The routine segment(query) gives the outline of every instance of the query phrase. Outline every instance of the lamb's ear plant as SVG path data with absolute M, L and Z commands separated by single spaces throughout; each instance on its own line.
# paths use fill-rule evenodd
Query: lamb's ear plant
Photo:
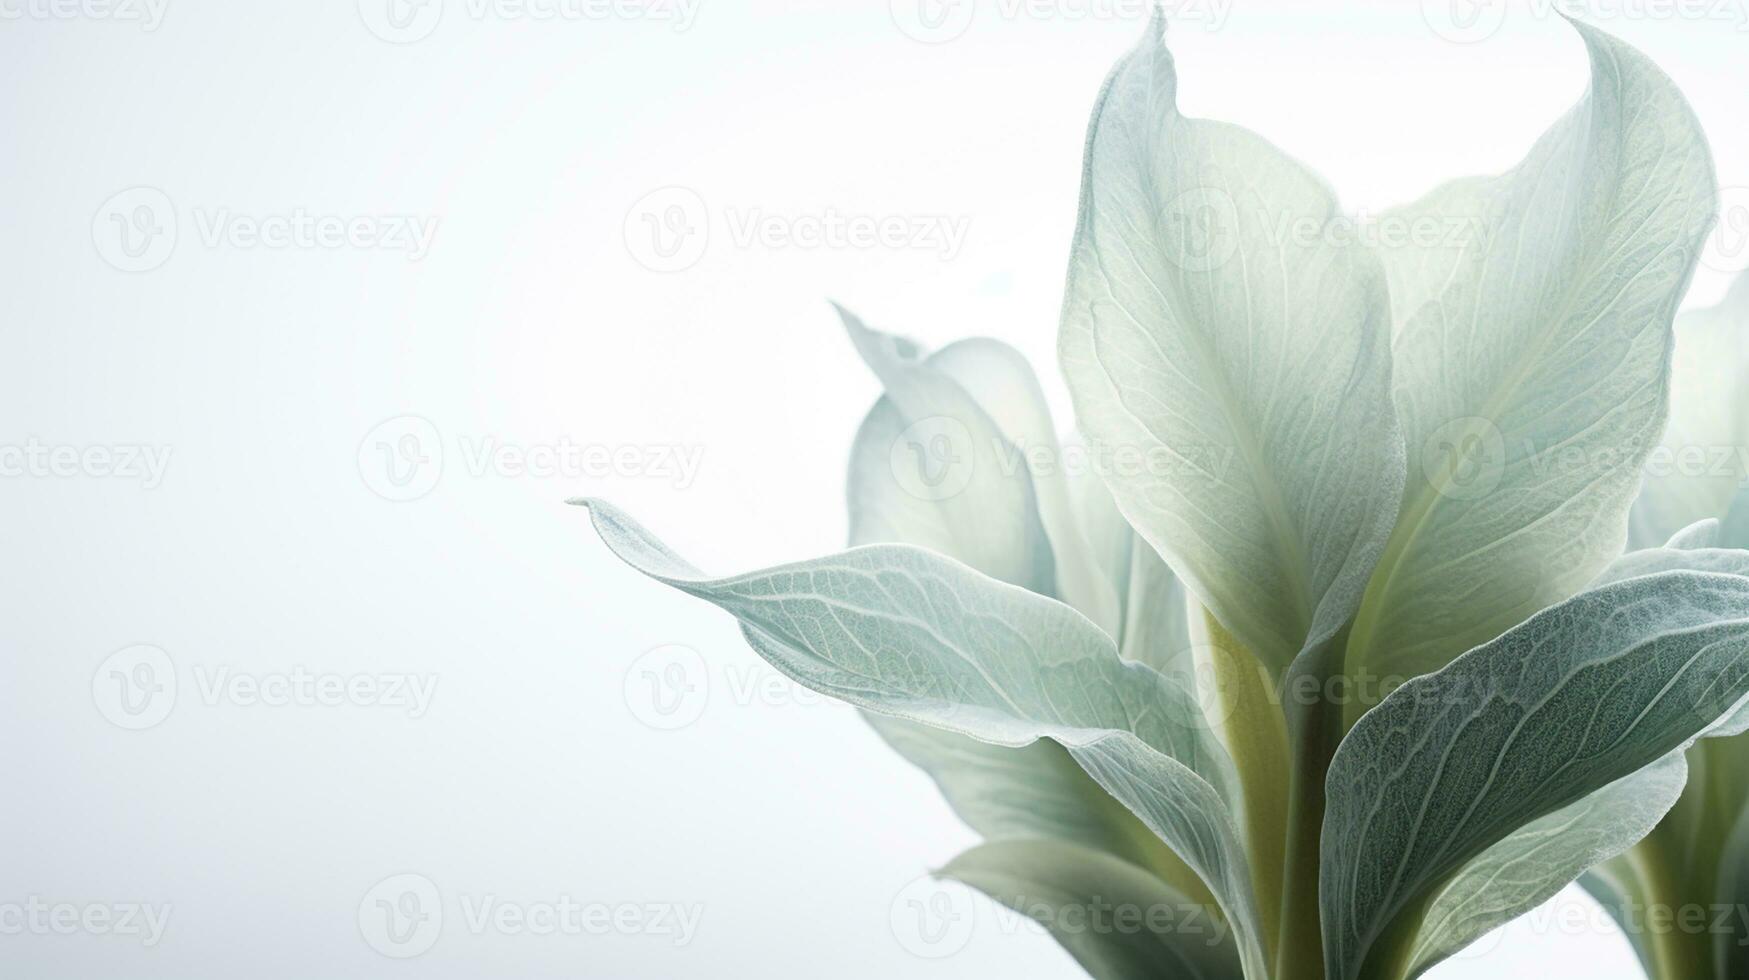
M 1652 980 L 1728 980 L 1749 976 L 1749 734 L 1749 713 L 1738 712 L 1686 752 L 1688 779 L 1678 800 L 1651 834 L 1625 853 L 1588 872 L 1583 883 L 1616 918 Z M 1670 422 L 1631 516 L 1630 547 L 1646 547 L 1674 524 L 1711 517 L 1670 544 L 1692 549 L 1749 547 L 1749 390 L 1749 275 L 1743 276 L 1720 306 L 1683 314 L 1677 321 Z M 1730 560 L 1734 552 L 1719 552 L 1710 561 Z M 1639 551 L 1623 561 L 1639 560 L 1652 553 Z
M 1671 82 L 1638 51 L 1580 24 L 1593 69 L 1589 92 L 1507 175 L 1456 181 L 1381 220 L 1412 233 L 1371 242 L 1328 232 L 1346 220 L 1333 192 L 1309 170 L 1247 130 L 1178 113 L 1177 78 L 1159 18 L 1109 78 L 1092 114 L 1059 351 L 1084 445 L 1060 444 L 1036 376 L 1016 351 L 994 340 L 965 340 L 933 352 L 842 315 L 853 343 L 886 389 L 857 432 L 849 469 L 850 551 L 724 578 L 699 572 L 611 504 L 584 500 L 607 546 L 648 576 L 729 610 L 752 648 L 796 682 L 863 708 L 884 739 L 933 778 L 957 813 L 987 840 L 942 870 L 1042 921 L 1090 974 L 1102 978 L 1411 978 L 1644 838 L 1684 792 L 1685 751 L 1749 697 L 1749 553 L 1704 546 L 1715 525 L 1685 527 L 1668 546 L 1622 554 L 1634 496 L 1667 414 L 1673 320 L 1716 206 L 1715 179 L 1699 124 Z M 1222 929 L 1071 929 L 1053 907 L 1215 907 Z

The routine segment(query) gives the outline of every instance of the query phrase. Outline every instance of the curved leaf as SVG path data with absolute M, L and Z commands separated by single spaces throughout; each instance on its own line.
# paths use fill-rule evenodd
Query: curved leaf
M 1332 191 L 1313 174 L 1252 133 L 1226 124 L 1186 118 L 1176 108 L 1176 71 L 1157 15 L 1142 43 L 1115 67 L 1097 103 L 1089 128 L 1079 220 L 1071 260 L 1058 347 L 1081 427 L 1099 453 L 1133 462 L 1108 478 L 1118 507 L 1202 604 L 1278 675 L 1300 650 L 1332 636 L 1351 615 L 1396 513 L 1404 465 L 1390 400 L 1389 316 L 1383 278 L 1375 257 L 1359 245 L 1333 245 L 1323 232 L 1343 218 Z
M 939 874 L 965 883 L 1044 926 L 1095 980 L 1155 980 L 1162 976 L 1198 980 L 1237 980 L 1243 975 L 1230 932 L 1215 910 L 1178 892 L 1147 872 L 1100 852 L 1056 841 L 1008 841 L 982 845 L 956 857 Z
M 1671 324 L 1717 207 L 1714 172 L 1698 121 L 1671 81 L 1640 53 L 1590 26 L 1574 24 L 1589 49 L 1593 80 L 1585 98 L 1541 138 L 1518 168 L 1498 178 L 1460 180 L 1383 219 L 1393 227 L 1464 224 L 1457 246 L 1382 248 L 1393 290 L 1396 405 L 1411 463 L 1402 510 L 1361 606 L 1349 644 L 1349 667 L 1392 677 L 1429 672 L 1578 590 L 1620 551 L 1640 468 L 1654 445 L 1666 411 Z
M 856 347 L 887 390 L 866 417 L 853 444 L 848 486 L 850 533 L 852 541 L 905 541 L 955 556 L 988 575 L 1047 596 L 1056 593 L 1057 575 L 1051 545 L 1039 516 L 1038 497 L 1027 469 L 1012 467 L 1014 449 L 990 415 L 958 381 L 934 365 L 943 354 L 927 357 L 912 341 L 868 329 L 848 313 L 841 312 Z
M 1631 578 L 1587 592 L 1542 613 L 1434 674 L 1410 681 L 1361 718 L 1338 748 L 1328 773 L 1320 890 L 1328 974 L 1331 978 L 1398 977 L 1409 968 L 1414 923 L 1453 874 L 1469 861 L 1526 825 L 1685 747 L 1749 693 L 1749 578 L 1678 570 Z
M 1026 747 L 1045 737 L 1060 743 L 1103 789 L 1126 806 L 1204 880 L 1232 923 L 1247 970 L 1261 977 L 1264 959 L 1246 858 L 1229 814 L 1235 783 L 1230 763 L 1205 725 L 1194 700 L 1181 687 L 1143 665 L 1122 661 L 1106 634 L 1068 606 L 977 573 L 957 562 L 909 545 L 870 545 L 829 557 L 723 578 L 705 577 L 612 505 L 582 499 L 606 545 L 641 573 L 732 612 L 755 651 L 796 683 L 859 707 L 1000 745 Z
M 1705 518 L 1724 518 L 1741 488 L 1749 484 L 1749 366 L 1749 275 L 1741 276 L 1725 300 L 1717 306 L 1683 313 L 1675 321 L 1669 420 L 1660 443 L 1649 462 L 1645 479 L 1631 512 L 1629 547 L 1653 547 L 1688 523 Z
M 1649 834 L 1681 794 L 1688 771 L 1682 753 L 1672 753 L 1650 766 L 1614 782 L 1578 802 L 1521 827 L 1466 865 L 1433 899 L 1411 951 L 1409 976 L 1418 976 L 1487 933 L 1536 908 L 1590 868 L 1621 853 Z

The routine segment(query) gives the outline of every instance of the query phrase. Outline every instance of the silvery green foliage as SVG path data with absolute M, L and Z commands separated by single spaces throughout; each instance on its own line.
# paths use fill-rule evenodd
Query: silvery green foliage
M 796 682 L 858 706 L 893 749 L 925 771 L 984 842 L 941 871 L 1040 921 L 1091 976 L 1399 980 L 1417 975 L 1597 866 L 1595 887 L 1622 910 L 1638 885 L 1622 870 L 1696 799 L 1711 834 L 1708 887 L 1736 888 L 1749 837 L 1740 789 L 1708 755 L 1749 722 L 1749 556 L 1722 517 L 1736 488 L 1713 475 L 1655 474 L 1632 503 L 1668 413 L 1669 439 L 1743 442 L 1737 387 L 1690 405 L 1688 388 L 1736 382 L 1735 306 L 1686 318 L 1673 346 L 1678 387 L 1671 401 L 1672 323 L 1717 202 L 1710 157 L 1692 113 L 1668 79 L 1634 49 L 1580 24 L 1593 74 L 1587 95 L 1505 176 L 1455 181 L 1388 218 L 1469 231 L 1375 247 L 1290 232 L 1343 219 L 1335 194 L 1307 169 L 1246 130 L 1179 114 L 1175 69 L 1159 20 L 1111 73 L 1094 111 L 1058 347 L 1088 457 L 1059 437 L 1038 378 L 1017 351 L 995 340 L 964 340 L 933 352 L 839 311 L 852 343 L 885 389 L 856 434 L 848 477 L 851 548 L 837 555 L 724 577 L 700 573 L 610 503 L 584 501 L 605 544 L 649 577 L 730 611 L 753 649 Z M 1099 905 L 1212 909 L 1209 929 L 1077 930 L 1060 911 Z M 1412 680 L 1393 690 L 1329 686 L 1367 676 Z M 1635 542 L 1663 545 L 1622 555 L 1632 505 Z
M 1599 866 L 1584 877 L 1584 884 L 1615 916 L 1653 980 L 1724 980 L 1749 975 L 1749 925 L 1741 911 L 1749 905 L 1749 774 L 1749 709 L 1740 707 L 1686 752 L 1687 783 L 1662 822 L 1630 851 Z M 1729 573 L 1741 552 L 1749 543 L 1743 500 L 1745 455 L 1749 450 L 1749 286 L 1749 276 L 1741 278 L 1721 305 L 1681 315 L 1676 322 L 1671 421 L 1660 446 L 1661 465 L 1649 473 L 1633 511 L 1631 544 L 1643 548 L 1652 535 L 1687 520 L 1699 521 L 1668 544 L 1690 552 L 1683 563 Z M 1616 564 L 1626 572 L 1652 571 L 1670 559 L 1662 548 L 1631 552 Z M 1677 915 L 1688 909 L 1705 919 L 1704 929 L 1657 928 L 1650 920 L 1656 909 Z

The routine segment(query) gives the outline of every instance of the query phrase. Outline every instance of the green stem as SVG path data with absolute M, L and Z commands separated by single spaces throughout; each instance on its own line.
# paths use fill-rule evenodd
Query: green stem
M 1319 889 L 1321 833 L 1325 803 L 1324 784 L 1329 765 L 1342 733 L 1342 706 L 1328 698 L 1328 681 L 1334 670 L 1339 670 L 1342 636 L 1323 650 L 1305 652 L 1291 667 L 1283 683 L 1284 714 L 1291 748 L 1286 847 L 1283 863 L 1279 942 L 1276 949 L 1275 980 L 1324 980 Z
M 1237 769 L 1243 801 L 1243 826 L 1266 957 L 1278 947 L 1279 899 L 1283 892 L 1284 849 L 1288 833 L 1289 754 L 1285 720 L 1269 676 L 1252 654 L 1205 611 L 1208 648 L 1222 720 L 1220 733 Z
M 1705 980 L 1715 976 L 1714 948 L 1715 936 L 1710 930 L 1691 932 L 1669 927 L 1670 923 L 1653 924 L 1643 916 L 1630 916 L 1623 928 L 1641 932 L 1642 945 L 1650 957 L 1653 980 Z M 1664 842 L 1661 826 L 1652 837 L 1626 852 L 1624 856 L 1637 882 L 1637 897 L 1647 907 L 1674 911 L 1683 907 L 1684 890 L 1671 870 L 1676 861 L 1657 851 Z

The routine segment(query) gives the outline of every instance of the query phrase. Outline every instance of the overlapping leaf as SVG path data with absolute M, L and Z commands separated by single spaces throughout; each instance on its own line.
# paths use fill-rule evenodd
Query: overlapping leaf
M 1333 635 L 1352 614 L 1397 509 L 1404 462 L 1390 403 L 1389 318 L 1382 275 L 1372 254 L 1355 244 L 1333 244 L 1326 230 L 1342 216 L 1333 194 L 1319 179 L 1256 135 L 1226 124 L 1185 118 L 1176 108 L 1176 72 L 1158 16 L 1141 45 L 1116 66 L 1094 110 L 1088 137 L 1082 195 L 1058 346 L 1080 424 L 1097 452 L 1132 462 L 1109 479 L 1117 504 L 1132 525 L 1163 556 L 1191 593 L 1277 674 L 1303 649 Z
M 1338 749 L 1328 776 L 1321 884 L 1327 973 L 1333 979 L 1401 975 L 1411 964 L 1418 917 L 1460 868 L 1521 828 L 1679 750 L 1726 715 L 1749 690 L 1749 577 L 1715 572 L 1665 571 L 1608 583 L 1541 613 L 1432 675 L 1408 682 L 1360 720 Z
M 859 707 L 1005 746 L 1025 746 L 1047 737 L 1062 745 L 1107 793 L 1124 804 L 1202 878 L 1233 924 L 1240 955 L 1250 975 L 1262 976 L 1264 957 L 1245 855 L 1230 817 L 1235 777 L 1189 693 L 1144 665 L 1122 661 L 1108 637 L 1083 616 L 1060 603 L 987 577 L 945 557 L 907 545 L 871 545 L 826 558 L 723 578 L 705 577 L 615 508 L 598 500 L 587 503 L 599 535 L 618 556 L 651 577 L 734 613 L 753 648 L 792 680 Z
M 1410 478 L 1400 515 L 1357 616 L 1349 648 L 1349 667 L 1405 677 L 1430 671 L 1578 590 L 1620 551 L 1641 466 L 1656 441 L 1665 414 L 1671 324 L 1717 207 L 1714 173 L 1701 128 L 1675 85 L 1643 55 L 1592 27 L 1575 24 L 1590 53 L 1593 79 L 1586 97 L 1540 139 L 1520 166 L 1502 177 L 1458 181 L 1383 219 L 1406 232 L 1406 245 L 1380 249 L 1389 270 L 1395 319 L 1394 397 L 1410 458 Z

